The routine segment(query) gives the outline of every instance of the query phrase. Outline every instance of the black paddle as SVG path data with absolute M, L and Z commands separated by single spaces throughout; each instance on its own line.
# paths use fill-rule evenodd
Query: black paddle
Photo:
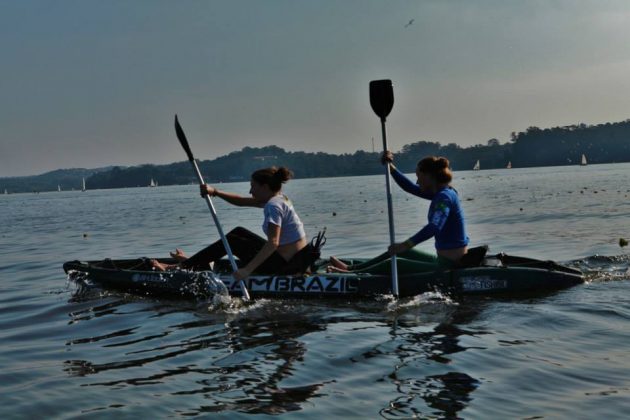
M 394 97 L 392 84 L 391 80 L 381 80 L 371 81 L 369 85 L 370 103 L 373 110 L 380 118 L 381 122 L 383 146 L 384 151 L 388 150 L 386 128 L 386 118 L 392 110 L 394 102 Z M 389 165 L 387 165 L 385 170 L 386 180 L 386 192 L 388 208 L 389 233 L 390 239 L 390 245 L 394 245 L 395 241 L 395 236 L 393 212 L 393 203 L 392 198 Z M 395 253 L 392 257 L 392 291 L 396 298 L 399 294 L 398 284 L 397 261 Z
M 176 115 L 175 116 L 175 129 L 178 140 L 186 152 L 188 158 L 192 165 L 197 178 L 200 185 L 204 185 L 205 183 L 196 161 L 193 155 L 185 135 Z M 205 195 L 205 198 L 220 236 L 234 272 L 238 271 L 238 267 L 235 260 L 226 237 L 223 231 L 211 199 L 209 195 Z M 251 299 L 245 283 L 241 278 L 240 283 L 243 300 L 247 301 Z
M 381 119 L 383 123 L 385 122 L 387 117 L 393 108 L 394 100 L 393 89 L 391 80 L 385 79 L 387 80 L 381 80 L 371 81 L 369 86 L 370 88 L 370 103 L 373 110 Z

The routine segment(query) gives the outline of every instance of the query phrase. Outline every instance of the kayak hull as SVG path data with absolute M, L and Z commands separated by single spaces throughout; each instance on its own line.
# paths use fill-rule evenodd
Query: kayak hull
M 565 289 L 584 282 L 582 272 L 551 262 L 499 254 L 484 260 L 480 266 L 470 268 L 450 269 L 418 273 L 399 273 L 399 293 L 401 297 L 413 296 L 430 291 L 438 291 L 451 294 L 478 295 L 535 293 Z M 66 262 L 63 267 L 73 280 L 84 280 L 105 289 L 112 289 L 135 294 L 176 298 L 203 298 L 212 294 L 210 277 L 214 276 L 222 281 L 231 295 L 240 296 L 240 285 L 229 273 L 195 272 L 180 270 L 161 272 L 137 268 L 139 259 L 132 260 L 76 261 Z M 309 275 L 254 275 L 247 279 L 246 285 L 252 297 L 279 298 L 330 298 L 359 299 L 392 294 L 391 280 L 389 276 L 364 273 L 331 273 L 317 272 Z M 162 259 L 159 261 L 168 262 L 172 260 Z

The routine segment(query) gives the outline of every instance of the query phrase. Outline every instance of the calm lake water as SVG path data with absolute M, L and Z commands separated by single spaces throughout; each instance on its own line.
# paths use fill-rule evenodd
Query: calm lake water
M 0 366 L 0 418 L 156 418 L 197 416 L 228 419 L 273 416 L 316 419 L 329 418 L 627 418 L 630 407 L 630 256 L 618 243 L 620 236 L 630 240 L 630 164 L 458 172 L 454 184 L 462 198 L 472 245 L 489 244 L 492 251 L 563 261 L 586 271 L 590 282 L 565 291 L 523 299 L 466 298 L 457 300 L 435 293 L 395 302 L 388 298 L 364 303 L 259 300 L 246 306 L 235 300 L 229 308 L 209 309 L 207 303 L 150 299 L 96 290 L 80 290 L 63 274 L 62 263 L 68 260 L 167 255 L 176 245 L 192 252 L 218 238 L 207 208 L 192 186 L 0 196 Z M 388 239 L 383 175 L 328 179 L 293 180 L 286 189 L 312 236 L 325 225 L 329 232 L 323 255 L 373 256 L 386 248 Z M 402 240 L 425 223 L 428 204 L 393 188 L 398 238 Z M 230 207 L 217 199 L 217 211 L 226 231 L 238 224 L 260 232 L 261 210 Z M 224 184 L 222 189 L 247 194 L 247 183 Z

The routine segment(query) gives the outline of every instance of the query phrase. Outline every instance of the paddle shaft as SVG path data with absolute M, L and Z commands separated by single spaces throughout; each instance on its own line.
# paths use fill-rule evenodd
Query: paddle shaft
M 234 272 L 238 271 L 238 267 L 226 236 L 219 221 L 214 205 L 209 195 L 205 195 L 205 199 L 213 218 L 215 224 L 220 236 L 225 249 L 232 268 Z M 205 183 L 195 159 L 190 161 L 193 167 L 199 182 L 201 186 Z M 244 281 L 241 278 L 240 285 L 244 300 L 250 300 L 250 296 Z
M 393 201 L 391 191 L 391 184 L 390 169 L 389 165 L 385 165 L 386 187 L 386 193 L 388 209 L 389 234 L 390 238 L 390 245 L 394 246 L 395 240 L 394 216 L 393 207 Z M 394 296 L 399 297 L 397 264 L 397 259 L 395 253 L 391 258 L 392 263 L 391 267 L 392 277 L 392 292 Z M 385 118 L 381 118 L 382 138 L 384 151 L 388 151 L 387 140 L 387 136 Z
M 234 272 L 239 271 L 229 243 L 220 223 L 214 206 L 210 196 L 206 194 L 204 197 L 209 208 L 215 224 L 220 236 L 232 268 Z M 198 181 L 200 185 L 204 185 L 205 183 L 196 161 L 189 146 L 188 142 L 176 116 L 175 119 L 175 126 L 178 139 L 183 147 L 192 166 Z M 243 299 L 247 301 L 251 299 L 245 283 L 241 278 L 239 283 L 241 290 Z

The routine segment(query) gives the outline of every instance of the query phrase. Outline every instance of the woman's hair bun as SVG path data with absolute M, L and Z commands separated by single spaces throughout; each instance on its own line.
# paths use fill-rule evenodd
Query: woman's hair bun
M 452 175 L 451 171 L 449 167 L 450 164 L 448 159 L 444 157 L 429 156 L 420 160 L 417 165 L 417 169 L 421 172 L 433 175 L 438 182 L 443 183 L 450 183 L 452 179 Z
M 287 168 L 285 167 L 280 167 L 276 169 L 274 173 L 274 177 L 280 181 L 282 183 L 284 183 L 288 181 L 292 178 L 293 178 L 293 172 Z
M 276 192 L 281 190 L 282 184 L 293 178 L 293 172 L 285 167 L 276 167 L 275 166 L 257 170 L 251 175 L 251 179 L 262 185 L 269 185 L 272 191 Z

